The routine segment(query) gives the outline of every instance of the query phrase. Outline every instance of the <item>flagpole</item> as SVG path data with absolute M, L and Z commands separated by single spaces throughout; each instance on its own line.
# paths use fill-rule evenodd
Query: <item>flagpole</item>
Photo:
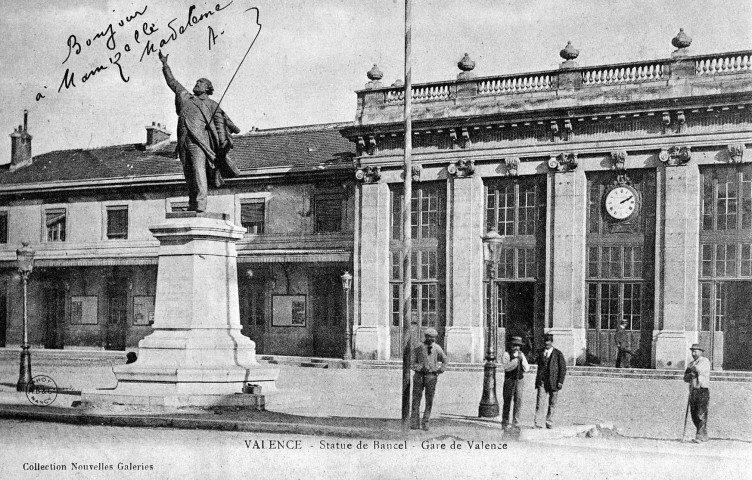
M 411 222 L 412 176 L 411 153 L 412 146 L 411 107 L 411 0 L 405 0 L 405 19 L 404 96 L 404 121 L 405 125 L 404 148 L 404 178 L 402 220 L 403 248 L 402 268 L 403 282 L 403 332 L 402 337 L 404 343 L 403 358 L 402 401 L 402 423 L 404 429 L 409 425 L 411 393 L 411 371 L 410 364 L 412 349 L 412 310 L 411 306 L 412 284 L 411 278 L 412 242 Z

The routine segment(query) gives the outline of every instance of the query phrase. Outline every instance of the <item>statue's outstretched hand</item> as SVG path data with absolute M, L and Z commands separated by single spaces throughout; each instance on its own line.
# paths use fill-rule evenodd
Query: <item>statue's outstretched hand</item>
M 170 55 L 163 55 L 159 49 L 158 56 L 163 65 L 167 65 L 168 57 Z

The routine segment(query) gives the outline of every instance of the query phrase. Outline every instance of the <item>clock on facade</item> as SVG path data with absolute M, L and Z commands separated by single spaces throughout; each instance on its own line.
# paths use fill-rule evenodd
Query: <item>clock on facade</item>
M 625 220 L 635 215 L 639 208 L 639 197 L 637 191 L 632 187 L 628 185 L 618 185 L 607 192 L 604 201 L 604 206 L 607 214 L 612 218 L 616 220 Z

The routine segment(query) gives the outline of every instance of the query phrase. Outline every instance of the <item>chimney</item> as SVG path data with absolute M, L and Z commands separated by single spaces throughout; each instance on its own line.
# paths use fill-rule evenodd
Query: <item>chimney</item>
M 24 109 L 24 123 L 22 127 L 21 125 L 10 135 L 12 144 L 11 161 L 9 167 L 12 170 L 25 166 L 31 163 L 32 156 L 31 153 L 31 144 L 32 136 L 27 132 L 28 124 L 28 111 Z
M 165 128 L 167 127 L 160 124 L 161 123 L 152 122 L 151 126 L 146 126 L 147 134 L 147 139 L 144 147 L 152 147 L 170 139 L 171 133 Z

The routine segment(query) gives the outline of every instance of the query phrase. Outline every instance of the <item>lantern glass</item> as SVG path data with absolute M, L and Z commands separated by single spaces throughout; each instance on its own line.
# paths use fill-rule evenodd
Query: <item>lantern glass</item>
M 34 260 L 35 252 L 32 248 L 30 248 L 28 242 L 23 242 L 23 247 L 17 250 L 17 266 L 19 271 L 25 274 L 27 274 L 31 272 L 33 268 L 33 264 Z
M 483 242 L 484 250 L 484 261 L 493 261 L 495 258 L 498 250 L 503 240 L 503 238 L 494 227 L 481 237 Z
M 343 289 L 346 291 L 350 290 L 352 283 L 352 276 L 350 273 L 346 271 L 341 277 L 342 285 Z

